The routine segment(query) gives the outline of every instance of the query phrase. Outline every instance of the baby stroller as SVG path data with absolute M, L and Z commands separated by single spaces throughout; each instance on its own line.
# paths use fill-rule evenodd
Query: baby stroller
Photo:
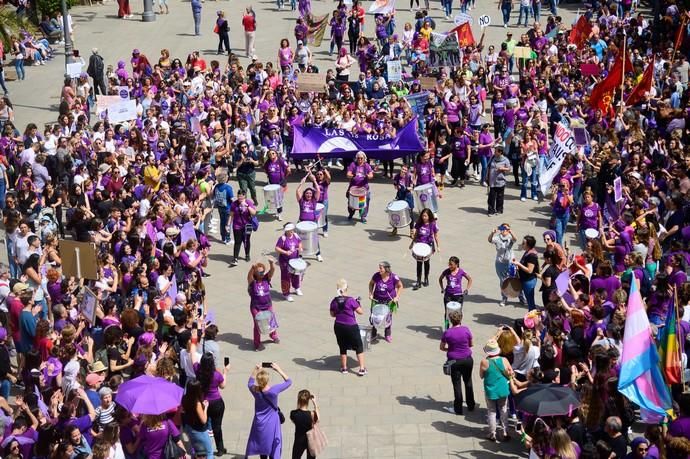
M 46 238 L 50 235 L 58 235 L 59 226 L 55 216 L 55 210 L 49 207 L 41 209 L 38 216 L 37 234 L 42 244 L 45 244 Z

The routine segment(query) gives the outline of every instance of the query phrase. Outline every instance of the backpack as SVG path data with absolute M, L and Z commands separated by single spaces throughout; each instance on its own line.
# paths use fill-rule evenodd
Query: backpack
M 227 194 L 225 189 L 221 185 L 217 185 L 214 190 L 213 203 L 214 207 L 221 208 L 227 208 L 228 204 L 227 199 Z

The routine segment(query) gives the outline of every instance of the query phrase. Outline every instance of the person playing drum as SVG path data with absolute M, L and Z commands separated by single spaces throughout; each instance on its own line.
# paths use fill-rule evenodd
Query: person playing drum
M 448 267 L 440 274 L 438 281 L 443 295 L 444 313 L 444 318 L 447 314 L 446 305 L 450 302 L 456 302 L 464 305 L 464 297 L 472 285 L 472 279 L 469 274 L 459 267 L 459 258 L 455 256 L 450 256 L 448 263 Z M 462 284 L 464 277 L 467 281 L 467 286 L 464 290 Z
M 434 183 L 434 166 L 432 161 L 430 152 L 428 151 L 419 154 L 416 159 L 413 172 L 413 182 L 414 186 L 418 186 L 430 183 Z M 431 145 L 429 149 L 432 149 Z
M 393 182 L 396 192 L 395 200 L 405 200 L 409 206 L 411 215 L 414 207 L 414 200 L 412 191 L 413 185 L 413 175 L 409 170 L 407 165 L 403 164 L 401 167 L 400 172 L 394 177 Z M 413 228 L 414 222 L 411 217 L 410 222 L 410 238 L 413 234 Z M 397 236 L 397 228 L 394 227 L 390 236 Z
M 316 178 L 318 186 L 320 192 L 320 196 L 318 202 L 324 205 L 322 212 L 326 213 L 325 214 L 325 224 L 322 229 L 323 231 L 323 235 L 326 239 L 328 236 L 328 189 L 331 182 L 331 176 L 327 168 L 319 168 L 316 172 Z
M 412 249 L 415 243 L 427 244 L 431 246 L 432 252 L 440 252 L 439 236 L 438 235 L 439 229 L 432 211 L 429 209 L 423 209 L 415 225 L 413 232 L 412 241 L 409 248 Z M 423 261 L 417 259 L 417 267 L 416 272 L 417 276 L 417 280 L 413 286 L 413 290 L 417 290 L 422 286 L 429 286 L 429 281 L 430 261 L 427 259 Z M 421 281 L 422 277 L 422 266 L 424 270 L 424 282 Z
M 264 169 L 266 173 L 268 181 L 268 184 L 275 185 L 280 185 L 283 193 L 287 188 L 287 178 L 290 174 L 290 170 L 289 166 L 285 160 L 277 154 L 276 150 L 269 150 L 267 158 L 264 164 Z M 282 221 L 282 206 L 277 208 L 277 217 L 278 221 Z
M 252 200 L 246 198 L 246 192 L 240 189 L 237 194 L 237 199 L 233 201 L 230 207 L 231 222 L 232 226 L 234 242 L 233 253 L 233 257 L 231 262 L 231 266 L 237 266 L 237 260 L 241 245 L 244 244 L 245 255 L 246 261 L 250 261 L 251 235 L 253 231 L 252 221 L 252 217 L 256 215 L 257 211 Z
M 265 349 L 261 343 L 261 335 L 255 318 L 259 312 L 268 311 L 272 312 L 271 325 L 273 330 L 270 334 L 270 337 L 277 345 L 280 341 L 277 332 L 277 322 L 273 310 L 270 289 L 271 288 L 270 281 L 275 271 L 274 260 L 269 258 L 270 269 L 267 273 L 264 263 L 257 263 L 251 266 L 247 276 L 248 286 L 248 291 L 250 298 L 250 311 L 254 319 L 253 336 L 253 342 L 256 351 Z
M 331 317 L 335 318 L 334 329 L 339 349 L 341 365 L 341 373 L 348 374 L 347 363 L 347 351 L 351 349 L 355 350 L 359 364 L 358 376 L 363 376 L 367 374 L 367 370 L 364 361 L 364 350 L 359 327 L 354 313 L 361 315 L 363 311 L 358 299 L 347 295 L 347 283 L 345 279 L 340 279 L 337 283 L 337 296 L 330 302 L 330 313 Z
M 349 199 L 350 191 L 353 187 L 365 188 L 366 192 L 366 203 L 364 208 L 360 209 L 360 215 L 362 223 L 366 223 L 366 218 L 368 214 L 370 197 L 369 186 L 368 181 L 374 178 L 373 170 L 369 164 L 368 165 L 366 154 L 360 150 L 355 157 L 355 162 L 349 165 L 347 169 L 347 176 L 350 180 L 347 192 L 347 196 Z M 348 202 L 348 220 L 352 220 L 354 214 L 357 209 L 350 207 Z
M 302 179 L 295 192 L 300 211 L 299 216 L 299 222 L 305 221 L 318 222 L 318 215 L 316 211 L 316 207 L 321 195 L 320 188 L 315 177 L 310 171 L 307 176 Z M 303 188 L 307 179 L 310 179 L 314 187 L 310 187 L 302 191 Z M 323 261 L 321 254 L 320 247 L 316 255 L 319 262 Z
M 379 262 L 378 271 L 372 277 L 369 283 L 369 297 L 372 301 L 372 307 L 376 304 L 387 304 L 390 308 L 391 313 L 395 312 L 398 308 L 399 298 L 403 288 L 402 282 L 398 276 L 391 271 L 390 263 L 386 261 Z M 390 343 L 392 340 L 391 332 L 392 322 L 392 315 L 390 325 L 385 328 L 385 340 Z M 372 330 L 372 339 L 376 338 L 377 334 L 375 326 Z
M 301 285 L 301 274 L 294 274 L 289 271 L 289 266 L 290 260 L 299 258 L 302 251 L 302 246 L 301 239 L 295 232 L 295 225 L 291 223 L 287 223 L 284 227 L 284 235 L 280 236 L 275 246 L 275 250 L 279 255 L 278 261 L 281 274 L 281 290 L 284 297 L 289 303 L 295 301 L 290 293 L 291 285 L 295 290 L 296 295 L 302 296 Z

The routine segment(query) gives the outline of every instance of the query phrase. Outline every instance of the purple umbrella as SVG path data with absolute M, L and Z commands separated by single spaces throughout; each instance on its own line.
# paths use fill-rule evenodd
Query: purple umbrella
M 175 409 L 180 405 L 183 394 L 183 389 L 177 385 L 162 378 L 143 375 L 122 384 L 119 388 L 114 401 L 134 414 L 144 414 L 159 415 Z

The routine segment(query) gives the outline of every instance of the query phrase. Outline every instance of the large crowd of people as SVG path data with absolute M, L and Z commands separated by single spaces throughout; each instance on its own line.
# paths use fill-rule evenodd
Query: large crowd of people
M 453 255 L 438 280 L 448 318 L 439 349 L 448 355 L 444 370 L 452 381 L 454 404 L 446 409 L 459 416 L 486 403 L 489 441 L 511 441 L 511 427 L 531 458 L 685 458 L 690 456 L 690 398 L 685 391 L 685 341 L 690 329 L 689 241 L 690 237 L 690 139 L 686 128 L 690 73 L 687 13 L 673 0 L 657 1 L 649 19 L 629 0 L 609 4 L 594 2 L 574 26 L 563 25 L 554 0 L 542 26 L 539 2 L 520 1 L 519 13 L 537 21 L 516 41 L 510 28 L 500 44 L 464 40 L 455 67 L 433 67 L 436 32 L 448 32 L 417 4 L 414 22 L 396 25 L 396 11 L 375 15 L 370 26 L 359 1 L 350 6 L 340 0 L 329 22 L 333 67 L 317 69 L 309 49 L 314 18 L 309 0 L 298 1 L 295 36 L 278 40 L 277 64 L 254 56 L 255 12 L 248 7 L 243 17 L 248 64 L 229 49 L 225 12 L 218 11 L 219 54 L 228 51 L 228 58 L 207 60 L 198 52 L 176 58 L 165 48 L 152 60 L 136 48 L 128 58 L 107 64 L 94 48 L 85 74 L 64 81 L 58 120 L 44 127 L 15 125 L 11 100 L 0 100 L 0 206 L 7 236 L 8 264 L 0 267 L 0 412 L 2 457 L 66 459 L 203 457 L 226 455 L 222 427 L 225 406 L 221 392 L 229 365 L 218 349 L 219 328 L 209 311 L 205 284 L 212 244 L 233 244 L 232 267 L 239 266 L 243 249 L 255 350 L 263 350 L 262 335 L 280 343 L 270 284 L 277 265 L 285 301 L 302 296 L 303 255 L 325 261 L 317 240 L 328 235 L 329 187 L 333 173 L 348 179 L 348 219 L 366 224 L 372 179 L 395 184 L 395 202 L 403 202 L 402 223 L 392 220 L 393 234 L 407 227 L 417 272 L 413 290 L 428 288 L 431 256 L 440 251 L 437 200 L 456 202 L 468 183 L 488 190 L 487 215 L 497 222 L 487 240 L 496 251 L 496 302 L 505 307 L 513 298 L 528 309 L 524 318 L 501 326 L 478 353 L 461 311 L 474 280 Z M 338 294 L 330 304 L 342 372 L 347 375 L 347 351 L 356 351 L 359 377 L 368 375 L 364 353 L 373 339 L 393 340 L 393 318 L 405 290 L 402 281 L 383 260 L 369 282 L 369 305 L 349 295 L 346 279 L 337 280 Z M 671 330 L 678 344 L 678 369 L 662 361 L 670 389 L 667 415 L 651 420 L 640 403 L 617 390 L 625 362 L 626 310 L 638 296 L 643 300 L 652 340 L 663 348 Z M 372 160 L 362 151 L 308 161 L 292 155 L 296 127 L 328 128 L 392 139 L 410 122 L 415 122 L 424 148 L 394 160 Z M 252 370 L 247 386 L 255 401 L 255 413 L 245 454 L 281 458 L 283 416 L 277 397 L 293 383 L 277 363 Z M 503 217 L 505 187 L 520 188 L 520 207 L 529 198 L 551 207 L 551 217 L 537 235 L 516 235 Z M 319 412 L 312 394 L 303 389 L 290 416 L 296 427 L 292 457 L 314 457 Z M 283 199 L 297 200 L 299 221 L 286 222 L 267 263 L 253 260 L 252 233 L 261 231 L 258 217 L 270 212 L 281 222 Z M 526 407 L 529 391 L 568 389 L 576 401 L 566 410 L 541 413 Z M 23 72 L 23 59 L 33 57 L 39 64 L 53 53 L 50 43 L 28 37 L 12 43 L 17 73 Z M 73 268 L 75 255 L 61 250 L 62 241 L 93 243 L 96 275 L 78 277 Z M 548 184 L 543 177 L 558 128 L 579 137 Z M 103 92 L 136 102 L 136 113 L 130 120 L 114 123 L 97 104 Z M 141 401 L 148 387 L 184 388 L 171 404 Z M 589 97 L 622 60 L 622 79 L 603 101 Z M 299 91 L 299 72 L 324 73 L 322 92 Z M 475 398 L 472 379 L 478 354 L 485 399 Z M 305 174 L 294 195 L 285 192 L 290 173 Z M 403 79 L 391 82 L 387 61 L 400 61 Z M 630 98 L 644 82 L 649 65 L 653 81 L 640 97 Z M 372 327 L 360 329 L 355 316 L 369 313 Z M 509 26 L 512 2 L 504 0 L 499 5 Z M 119 2 L 119 17 L 130 16 L 129 2 Z M 414 198 L 418 186 L 430 193 L 424 203 Z M 191 2 L 199 35 L 200 2 Z M 274 370 L 285 382 L 271 385 L 269 370 Z M 452 0 L 443 1 L 446 17 L 452 15 Z M 462 0 L 462 12 L 475 3 Z

